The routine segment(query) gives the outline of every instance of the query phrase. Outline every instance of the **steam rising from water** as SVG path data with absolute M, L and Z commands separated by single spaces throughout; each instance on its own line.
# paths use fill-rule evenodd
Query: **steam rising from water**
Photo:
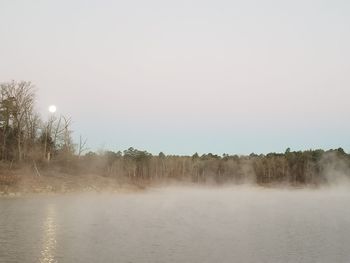
M 323 175 L 326 179 L 329 185 L 333 187 L 345 187 L 349 189 L 350 189 L 350 171 L 349 162 L 347 162 L 343 159 L 338 158 L 336 154 L 333 152 L 329 152 L 324 154 L 323 155 L 321 161 L 321 166 L 323 170 Z
M 39 258 L 44 262 L 114 262 L 117 258 L 118 262 L 348 262 L 350 255 L 348 248 L 350 241 L 350 218 L 348 207 L 350 200 L 349 188 L 300 189 L 288 190 L 262 188 L 250 186 L 234 187 L 173 187 L 155 188 L 146 192 L 125 194 L 93 194 L 42 196 L 38 197 L 0 200 L 0 260 L 5 262 L 18 261 L 34 262 Z

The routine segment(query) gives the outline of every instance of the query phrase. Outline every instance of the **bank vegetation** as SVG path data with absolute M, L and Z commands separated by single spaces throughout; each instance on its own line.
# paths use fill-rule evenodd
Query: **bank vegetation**
M 230 183 L 235 184 L 251 183 L 261 185 L 318 186 L 327 184 L 337 181 L 347 180 L 350 176 L 350 156 L 341 148 L 324 151 L 320 149 L 303 151 L 292 151 L 288 148 L 285 152 L 279 153 L 240 155 L 231 155 L 227 154 L 219 155 L 210 153 L 201 155 L 196 153 L 190 156 L 167 155 L 161 152 L 155 155 L 145 151 L 132 148 L 122 151 L 102 151 L 97 153 L 88 150 L 86 146 L 87 141 L 80 137 L 79 142 L 74 143 L 72 139 L 71 118 L 64 116 L 52 116 L 47 120 L 43 120 L 35 109 L 35 87 L 29 82 L 24 81 L 18 82 L 13 81 L 0 84 L 0 193 L 15 192 L 62 192 L 80 190 L 94 190 L 130 188 L 143 188 L 150 185 L 167 184 L 171 182 L 195 184 L 210 184 L 221 185 Z

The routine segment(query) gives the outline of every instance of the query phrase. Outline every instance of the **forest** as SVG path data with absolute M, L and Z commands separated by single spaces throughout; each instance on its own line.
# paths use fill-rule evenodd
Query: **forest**
M 87 141 L 80 137 L 79 142 L 75 143 L 72 138 L 71 118 L 63 116 L 52 116 L 45 122 L 35 110 L 36 90 L 32 83 L 24 81 L 18 82 L 12 81 L 0 84 L 0 188 L 14 186 L 25 179 L 30 178 L 37 180 L 60 176 L 61 180 L 72 180 L 76 177 L 83 178 L 88 175 L 112 180 L 122 183 L 145 185 L 173 182 L 180 182 L 204 184 L 247 183 L 255 183 L 260 185 L 287 184 L 292 186 L 309 185 L 316 186 L 333 182 L 339 179 L 349 178 L 350 164 L 350 156 L 342 148 L 326 150 L 319 149 L 303 151 L 291 151 L 289 147 L 282 153 L 239 155 L 231 155 L 227 154 L 219 155 L 211 153 L 200 155 L 196 153 L 190 156 L 167 155 L 162 152 L 155 155 L 143 150 L 139 150 L 132 147 L 123 151 L 102 151 L 96 152 L 88 151 Z

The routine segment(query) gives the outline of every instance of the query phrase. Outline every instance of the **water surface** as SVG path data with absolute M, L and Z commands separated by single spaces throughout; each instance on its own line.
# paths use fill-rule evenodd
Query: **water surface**
M 191 188 L 168 188 L 151 190 L 144 193 L 122 194 L 80 194 L 49 196 L 39 196 L 5 199 L 0 199 L 0 262 L 156 262 L 331 262 L 350 262 L 350 216 L 349 212 L 350 190 L 273 190 L 250 187 L 228 188 Z

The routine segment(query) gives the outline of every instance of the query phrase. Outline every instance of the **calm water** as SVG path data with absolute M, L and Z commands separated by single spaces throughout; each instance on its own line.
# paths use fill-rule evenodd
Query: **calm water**
M 169 188 L 134 194 L 93 194 L 50 196 L 38 196 L 10 199 L 0 199 L 0 262 L 183 262 L 350 262 L 350 190 L 266 190 L 253 188 L 204 189 L 186 188 Z

